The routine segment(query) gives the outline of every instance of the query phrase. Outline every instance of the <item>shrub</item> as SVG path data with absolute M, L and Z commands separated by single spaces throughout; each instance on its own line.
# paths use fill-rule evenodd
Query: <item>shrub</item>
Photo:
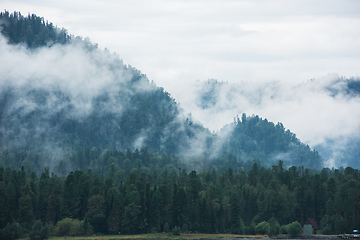
M 295 237 L 299 236 L 302 232 L 302 227 L 300 223 L 296 221 L 294 222 L 293 222 L 287 225 L 287 231 L 290 235 L 291 237 Z
M 165 223 L 163 229 L 163 230 L 165 233 L 169 233 L 170 232 L 170 228 L 168 223 Z
M 263 221 L 256 225 L 255 230 L 256 233 L 259 234 L 268 235 L 270 232 L 270 224 L 265 221 Z
M 11 240 L 19 238 L 21 234 L 22 230 L 21 226 L 15 223 L 10 224 L 9 222 L 4 228 L 0 230 L 0 239 L 6 239 Z
M 333 232 L 331 227 L 328 223 L 322 230 L 322 234 L 327 235 L 333 234 Z
M 201 225 L 197 222 L 195 222 L 192 226 L 192 231 L 196 233 L 200 231 Z
M 189 232 L 189 228 L 187 224 L 185 223 L 184 223 L 182 228 L 182 232 L 184 233 L 188 233 Z
M 172 234 L 176 236 L 179 236 L 181 234 L 181 230 L 180 227 L 176 226 L 172 229 Z
M 278 235 L 280 232 L 280 225 L 278 221 L 274 218 L 272 218 L 269 220 L 270 228 L 270 234 L 271 236 Z
M 30 239 L 33 240 L 41 240 L 48 239 L 49 237 L 49 235 L 50 229 L 48 224 L 43 225 L 41 221 L 42 220 L 37 220 L 32 227 L 30 234 Z
M 245 230 L 245 226 L 241 218 L 240 217 L 238 224 L 232 226 L 231 229 L 231 233 L 236 234 L 243 234 Z
M 283 234 L 287 234 L 288 233 L 287 230 L 287 225 L 282 225 L 280 228 L 280 233 Z
M 55 235 L 60 236 L 78 236 L 83 235 L 85 234 L 83 221 L 77 220 L 79 219 L 66 218 L 64 219 L 63 219 L 56 224 L 55 231 Z

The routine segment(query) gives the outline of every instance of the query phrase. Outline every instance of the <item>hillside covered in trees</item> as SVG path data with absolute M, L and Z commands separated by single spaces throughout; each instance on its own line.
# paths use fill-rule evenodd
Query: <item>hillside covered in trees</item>
M 252 112 L 264 116 L 268 119 L 284 119 L 284 125 L 291 126 L 292 132 L 301 137 L 301 141 L 309 143 L 312 149 L 315 149 L 325 162 L 332 163 L 326 166 L 350 166 L 356 168 L 360 168 L 360 127 L 359 123 L 360 95 L 360 77 L 345 78 L 336 74 L 332 74 L 319 79 L 311 79 L 305 82 L 287 85 L 282 82 L 276 80 L 260 84 L 248 82 L 225 82 L 214 79 L 197 83 L 193 91 L 192 97 L 187 103 L 194 112 L 194 116 L 199 117 L 203 120 L 212 117 L 206 124 L 214 128 L 222 127 L 218 122 L 223 123 L 225 119 L 233 118 L 234 114 Z M 257 135 L 263 138 L 255 137 L 257 143 L 273 137 L 263 135 L 268 134 L 273 135 L 267 130 L 275 131 L 269 124 L 256 120 L 256 116 L 252 120 L 262 126 L 262 130 L 256 127 L 252 137 Z M 290 150 L 285 154 L 278 154 L 277 157 L 288 158 L 283 160 L 287 162 L 293 158 L 294 153 L 304 152 L 297 148 L 294 152 Z M 282 140 L 277 137 L 286 138 L 285 136 L 278 136 L 267 146 L 271 149 L 282 144 Z M 242 136 L 249 130 L 241 130 Z M 274 124 L 281 129 L 282 123 Z M 241 124 L 236 128 L 239 129 L 245 125 Z M 239 152 L 243 149 L 234 149 L 235 152 Z M 307 157 L 300 160 L 306 162 Z M 288 149 L 292 146 L 282 146 Z M 193 104 L 188 103 L 193 100 Z M 252 141 L 247 143 L 251 145 Z
M 105 50 L 100 50 L 88 40 L 68 35 L 66 30 L 58 28 L 33 14 L 25 17 L 18 13 L 11 14 L 5 12 L 0 14 L 2 30 L 1 45 L 3 57 L 6 61 L 1 75 L 0 104 L 0 164 L 19 169 L 23 165 L 30 171 L 40 173 L 43 167 L 50 167 L 51 171 L 65 174 L 74 169 L 84 170 L 95 166 L 88 155 L 78 163 L 74 159 L 78 152 L 88 152 L 94 148 L 100 153 L 106 150 L 113 151 L 121 151 L 145 148 L 150 152 L 176 156 L 196 169 L 202 168 L 203 162 L 211 162 L 223 169 L 222 162 L 231 161 L 244 164 L 255 159 L 269 166 L 282 159 L 286 165 L 292 165 L 318 168 L 322 168 L 322 159 L 317 153 L 298 139 L 280 123 L 276 125 L 260 117 L 243 115 L 241 120 L 237 119 L 217 133 L 212 133 L 189 115 L 185 113 L 169 93 L 158 87 L 137 69 L 124 63 L 117 55 Z
M 50 235 L 59 236 L 102 234 L 165 232 L 183 232 L 265 234 L 293 233 L 292 228 L 298 229 L 309 218 L 314 218 L 320 225 L 323 234 L 335 234 L 349 232 L 360 222 L 360 178 L 358 170 L 351 167 L 336 169 L 323 168 L 323 159 L 317 152 L 302 142 L 281 123 L 275 124 L 256 115 L 248 116 L 244 113 L 218 132 L 212 132 L 183 111 L 179 104 L 163 89 L 158 87 L 137 69 L 124 63 L 118 55 L 102 50 L 88 40 L 72 36 L 36 15 L 23 16 L 19 13 L 10 14 L 6 11 L 0 14 L 1 33 L 0 38 L 1 65 L 0 78 L 0 239 L 13 239 L 28 236 L 33 239 L 44 239 Z M 208 93 L 199 103 L 206 108 L 216 101 Z M 358 94 L 357 79 L 348 83 L 349 94 Z M 329 89 L 335 97 L 339 89 Z

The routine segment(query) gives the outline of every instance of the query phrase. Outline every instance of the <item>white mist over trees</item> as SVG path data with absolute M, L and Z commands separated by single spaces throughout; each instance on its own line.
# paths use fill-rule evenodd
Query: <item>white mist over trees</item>
M 269 166 L 283 159 L 285 164 L 318 168 L 322 167 L 322 158 L 312 149 L 301 141 L 280 123 L 275 124 L 247 110 L 246 106 L 269 106 L 273 103 L 289 102 L 291 92 L 274 83 L 250 90 L 246 85 L 230 89 L 224 83 L 210 82 L 213 86 L 204 89 L 195 101 L 201 109 L 214 111 L 207 116 L 212 119 L 228 107 L 238 110 L 233 115 L 235 121 L 225 126 L 221 131 L 212 133 L 200 123 L 208 121 L 197 116 L 200 111 L 188 116 L 175 100 L 163 89 L 156 86 L 140 71 L 123 63 L 119 56 L 98 48 L 88 40 L 66 35 L 64 43 L 51 39 L 51 43 L 35 40 L 45 35 L 46 31 L 64 33 L 33 14 L 25 18 L 18 14 L 4 13 L 2 17 L 3 34 L 0 38 L 1 62 L 0 81 L 1 90 L 0 94 L 1 148 L 4 152 L 2 160 L 6 164 L 28 165 L 35 169 L 44 166 L 49 166 L 53 169 L 63 168 L 62 172 L 76 168 L 84 169 L 91 166 L 91 160 L 95 160 L 104 155 L 98 154 L 92 159 L 87 158 L 91 148 L 106 155 L 106 151 L 122 151 L 139 149 L 145 147 L 151 152 L 163 154 L 176 155 L 195 169 L 200 169 L 206 165 L 227 163 L 232 164 L 244 163 L 255 160 Z M 26 24 L 28 29 L 39 29 L 31 34 L 24 34 L 21 28 L 15 27 Z M 244 116 L 241 121 L 234 116 L 243 112 L 250 112 L 248 117 Z M 25 151 L 19 155 L 16 151 Z M 108 168 L 112 162 L 106 162 Z M 334 96 L 340 96 L 337 91 Z M 245 106 L 244 109 L 235 106 Z M 241 94 L 237 95 L 238 88 Z
M 213 79 L 203 82 L 198 81 L 189 91 L 185 100 L 180 103 L 184 109 L 193 113 L 193 116 L 203 122 L 205 126 L 214 131 L 219 130 L 239 113 L 245 112 L 249 115 L 256 114 L 273 122 L 282 122 L 289 129 L 294 132 L 299 139 L 315 149 L 321 149 L 321 153 L 327 161 L 324 166 L 333 167 L 352 165 L 358 166 L 359 146 L 360 142 L 360 121 L 360 92 L 359 88 L 360 82 L 359 78 L 346 78 L 334 74 L 318 79 L 314 79 L 298 84 L 293 84 L 277 81 L 260 83 L 254 83 L 246 81 L 238 84 L 225 82 Z

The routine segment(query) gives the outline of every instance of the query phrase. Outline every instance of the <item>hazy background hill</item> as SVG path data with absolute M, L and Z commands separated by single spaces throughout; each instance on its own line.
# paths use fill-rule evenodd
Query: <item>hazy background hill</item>
M 41 158 L 34 166 L 39 168 L 46 166 L 57 169 L 59 164 L 67 163 L 66 169 L 90 167 L 89 159 L 85 158 L 82 164 L 72 165 L 75 153 L 96 148 L 98 152 L 135 150 L 145 147 L 149 152 L 177 156 L 190 167 L 200 169 L 203 164 L 244 163 L 255 160 L 265 165 L 271 165 L 283 160 L 287 166 L 291 165 L 318 168 L 323 166 L 322 159 L 318 153 L 302 142 L 281 123 L 275 124 L 256 115 L 235 117 L 234 121 L 217 132 L 212 132 L 183 111 L 179 104 L 163 89 L 158 87 L 138 70 L 123 63 L 120 57 L 106 50 L 101 50 L 87 39 L 75 37 L 34 15 L 23 16 L 17 13 L 11 14 L 5 12 L 0 15 L 2 37 L 0 37 L 1 64 L 0 83 L 0 140 L 3 164 L 17 163 L 18 168 L 25 160 L 32 161 Z M 211 81 L 209 86 L 203 88 L 196 103 L 203 109 L 213 109 L 217 104 L 222 83 Z M 349 81 L 347 95 L 357 97 L 358 91 L 357 79 Z M 330 85 L 329 92 L 336 98 L 338 88 L 332 89 Z M 15 154 L 23 150 L 27 154 Z
M 199 114 L 195 115 L 203 118 L 215 112 L 221 113 L 225 117 L 237 112 L 245 111 L 252 112 L 256 111 L 270 117 L 276 114 L 288 120 L 288 125 L 289 123 L 303 132 L 310 131 L 314 131 L 303 136 L 304 140 L 311 145 L 312 148 L 318 151 L 325 161 L 325 166 L 348 166 L 359 167 L 360 161 L 360 137 L 357 126 L 359 122 L 356 117 L 360 98 L 360 78 L 346 78 L 335 75 L 331 75 L 323 79 L 315 80 L 310 80 L 302 85 L 288 86 L 284 86 L 276 81 L 264 84 L 263 86 L 253 86 L 249 83 L 245 83 L 238 85 L 211 79 L 206 82 L 199 83 L 192 98 L 197 100 L 196 106 L 190 107 Z M 208 125 L 216 127 L 216 121 L 221 121 L 222 119 L 216 118 Z M 293 123 L 307 121 L 309 124 L 295 124 Z M 313 114 L 305 115 L 299 115 L 304 112 Z M 341 115 L 347 112 L 351 112 L 351 115 Z M 332 123 L 334 127 L 329 127 Z M 330 129 L 326 133 L 325 129 Z
M 188 101 L 194 101 L 194 104 L 187 103 L 186 109 L 190 109 L 194 112 L 194 116 L 200 119 L 208 119 L 206 126 L 217 129 L 227 119 L 231 118 L 237 113 L 241 112 L 261 114 L 268 119 L 278 118 L 285 120 L 284 125 L 297 129 L 296 136 L 318 151 L 325 161 L 325 166 L 348 166 L 359 167 L 360 149 L 359 111 L 360 93 L 359 89 L 360 81 L 359 77 L 347 78 L 333 74 L 320 79 L 313 79 L 298 85 L 286 85 L 275 81 L 266 83 L 262 85 L 245 82 L 238 84 L 224 82 L 214 79 L 210 79 L 205 82 L 199 82 Z

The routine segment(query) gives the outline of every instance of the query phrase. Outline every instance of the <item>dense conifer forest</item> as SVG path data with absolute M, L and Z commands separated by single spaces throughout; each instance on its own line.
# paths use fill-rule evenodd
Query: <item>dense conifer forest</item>
M 0 13 L 1 34 L 8 36 L 9 42 L 11 44 L 25 43 L 28 47 L 33 49 L 38 47 L 45 46 L 50 46 L 57 43 L 62 44 L 70 43 L 69 42 L 71 38 L 67 33 L 66 29 L 61 29 L 55 26 L 50 22 L 44 20 L 44 18 L 39 17 L 34 14 L 30 14 L 26 17 L 17 12 L 11 13 L 11 14 L 7 11 Z
M 0 217 L 1 239 L 12 239 L 39 231 L 56 236 L 73 235 L 87 235 L 96 233 L 109 234 L 129 234 L 170 231 L 177 227 L 183 232 L 261 234 L 275 235 L 289 232 L 289 224 L 304 224 L 308 218 L 313 218 L 320 224 L 322 234 L 337 234 L 350 232 L 359 227 L 360 217 L 360 176 L 358 170 L 348 167 L 344 169 L 324 169 L 320 171 L 295 167 L 286 168 L 281 160 L 277 165 L 266 168 L 255 162 L 248 171 L 230 168 L 222 172 L 214 170 L 197 172 L 175 167 L 161 171 L 151 170 L 145 166 L 123 169 L 113 164 L 102 173 L 89 170 L 70 172 L 66 177 L 51 173 L 47 167 L 40 176 L 22 169 L 18 171 L 8 168 L 0 168 Z M 154 156 L 148 153 L 136 151 L 123 153 L 128 159 L 128 164 L 140 162 L 151 164 L 154 157 L 161 159 L 167 156 Z
M 43 69 L 32 66 L 37 70 L 19 80 L 9 73 L 1 82 L 0 97 L 0 239 L 14 239 L 24 237 L 35 239 L 44 239 L 50 236 L 68 236 L 102 234 L 128 234 L 162 232 L 183 232 L 261 234 L 276 235 L 281 233 L 298 234 L 307 219 L 312 218 L 318 222 L 322 234 L 341 234 L 360 228 L 360 175 L 356 167 L 336 168 L 323 168 L 323 160 L 316 150 L 303 143 L 281 123 L 275 124 L 256 115 L 248 116 L 244 113 L 217 133 L 212 133 L 183 112 L 180 106 L 164 89 L 157 87 L 138 70 L 123 63 L 119 57 L 99 49 L 88 40 L 68 35 L 66 31 L 33 14 L 24 17 L 20 13 L 0 12 L 1 35 L 7 40 L 0 42 L 14 55 L 19 54 L 18 62 L 25 57 L 30 59 L 50 55 L 59 56 L 54 62 L 68 68 L 60 68 L 60 74 L 41 75 Z M 346 81 L 348 94 L 358 96 L 360 80 L 351 79 Z M 64 69 L 72 71 L 68 63 L 74 56 L 79 58 L 75 72 L 67 79 Z M 205 108 L 214 102 L 213 92 L 203 95 L 201 104 Z M 358 163 L 357 154 L 359 149 L 354 146 L 353 162 Z M 81 75 L 83 64 L 91 74 Z M 329 90 L 335 97 L 338 93 L 336 88 Z M 51 64 L 57 73 L 56 64 Z

